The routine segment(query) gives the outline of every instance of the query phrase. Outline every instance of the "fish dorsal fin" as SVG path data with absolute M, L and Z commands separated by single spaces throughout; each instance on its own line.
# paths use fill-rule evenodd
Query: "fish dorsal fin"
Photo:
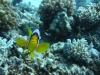
M 27 27 L 28 31 L 28 33 L 29 39 L 31 37 L 32 33 L 32 31 L 30 27 Z
M 45 42 L 37 45 L 39 46 L 36 48 L 36 52 L 41 53 L 42 53 L 46 52 L 49 48 L 50 44 Z

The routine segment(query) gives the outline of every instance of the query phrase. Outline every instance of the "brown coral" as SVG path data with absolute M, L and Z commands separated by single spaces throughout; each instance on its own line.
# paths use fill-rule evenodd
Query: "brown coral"
M 5 30 L 9 30 L 10 29 L 15 28 L 16 25 L 19 25 L 20 19 L 19 15 L 16 13 L 16 8 L 10 5 L 12 4 L 7 0 L 0 0 L 0 28 Z

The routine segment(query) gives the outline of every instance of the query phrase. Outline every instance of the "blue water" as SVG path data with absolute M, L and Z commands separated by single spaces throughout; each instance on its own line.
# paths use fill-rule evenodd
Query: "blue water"
M 39 6 L 42 0 L 23 0 L 22 2 L 26 3 L 30 3 L 29 2 L 36 7 L 40 7 Z M 92 0 L 86 0 L 86 3 L 88 3 Z M 76 1 L 77 1 L 78 0 L 76 0 Z
M 86 0 L 86 3 L 88 3 L 92 0 Z

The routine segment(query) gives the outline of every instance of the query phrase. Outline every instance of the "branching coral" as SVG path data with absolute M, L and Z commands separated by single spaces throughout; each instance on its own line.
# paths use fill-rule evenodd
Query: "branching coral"
M 6 41 L 8 40 L 4 38 L 4 40 L 1 36 L 0 39 L 0 49 L 2 49 L 12 47 L 13 43 L 13 39 L 12 39 L 8 41 Z
M 93 44 L 92 43 L 88 44 L 87 39 L 86 41 L 83 37 L 82 39 L 79 40 L 78 38 L 77 40 L 73 39 L 72 42 L 69 38 L 65 44 L 64 48 L 63 53 L 66 59 L 70 59 L 70 60 L 75 62 L 79 65 L 83 65 L 87 67 L 93 71 L 94 73 L 98 75 L 100 70 L 100 68 L 97 67 L 100 66 L 100 56 L 99 58 L 100 54 L 94 47 L 93 49 Z
M 7 49 L 8 51 L 11 47 L 12 49 L 12 47 L 14 40 L 12 39 L 8 41 L 6 40 L 8 39 L 4 38 L 0 37 L 0 58 L 3 54 L 3 58 L 4 56 L 7 57 L 8 53 Z
M 100 24 L 99 25 L 100 17 L 100 3 L 95 4 L 97 3 L 90 3 L 85 7 L 87 8 L 83 7 L 79 7 L 77 14 L 78 18 L 79 16 L 80 30 L 83 31 L 88 31 L 94 28 L 97 28 Z
M 92 58 L 99 58 L 99 53 L 95 48 L 94 50 L 92 42 L 89 46 L 87 41 L 87 39 L 86 41 L 83 37 L 82 39 L 78 40 L 80 39 L 76 40 L 74 38 L 72 42 L 69 38 L 65 44 L 64 51 L 63 49 L 64 55 L 68 58 L 73 58 L 75 61 L 80 62 L 85 62 L 86 64 L 90 64 L 94 62 L 94 59 Z
M 86 17 L 89 21 L 90 22 L 94 22 L 94 21 L 99 19 L 100 13 L 99 15 L 99 10 L 97 10 L 98 6 L 97 4 L 93 3 L 89 3 L 87 6 L 87 8 L 81 7 L 79 7 L 78 11 L 78 15 L 80 19 L 86 19 Z

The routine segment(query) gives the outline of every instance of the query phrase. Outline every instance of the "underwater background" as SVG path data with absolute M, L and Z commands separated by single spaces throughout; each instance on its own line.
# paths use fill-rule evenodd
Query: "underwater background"
M 0 75 L 100 75 L 100 0 L 0 0 Z M 28 38 L 28 32 L 27 27 L 29 27 L 33 30 L 39 28 L 41 37 L 40 43 L 45 42 L 51 43 L 50 44 L 50 48 L 44 53 L 38 53 L 34 51 L 35 58 L 30 58 L 29 53 L 28 53 L 24 55 L 23 52 L 28 48 L 26 47 L 20 47 L 20 46 L 16 44 L 16 38 L 21 38 L 30 40 L 30 38 Z

